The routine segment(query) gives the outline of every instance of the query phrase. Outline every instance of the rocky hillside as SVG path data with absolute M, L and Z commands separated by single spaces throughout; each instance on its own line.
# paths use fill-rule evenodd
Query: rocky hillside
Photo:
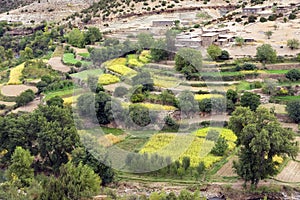
M 6 12 L 16 8 L 24 6 L 29 4 L 35 1 L 38 1 L 36 0 L 0 0 L 0 13 Z

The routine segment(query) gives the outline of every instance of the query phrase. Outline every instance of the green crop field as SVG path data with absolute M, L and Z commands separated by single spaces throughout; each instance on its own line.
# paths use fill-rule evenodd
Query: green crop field
M 91 62 L 83 61 L 75 59 L 75 55 L 71 53 L 65 53 L 63 56 L 63 63 L 65 63 L 67 65 L 74 65 L 78 62 L 82 62 L 80 63 L 90 65 L 92 64 Z
M 101 69 L 94 69 L 90 70 L 87 70 L 76 73 L 75 74 L 71 74 L 71 77 L 78 78 L 82 80 L 87 80 L 87 79 L 89 75 L 98 76 L 102 74 L 103 72 L 103 70 Z

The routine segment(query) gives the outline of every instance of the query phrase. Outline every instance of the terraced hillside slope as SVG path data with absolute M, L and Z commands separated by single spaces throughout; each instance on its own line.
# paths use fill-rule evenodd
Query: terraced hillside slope
M 13 0 L 15 1 L 9 0 L 0 0 L 0 13 L 3 13 L 16 8 L 21 7 L 22 7 L 31 3 L 37 0 Z

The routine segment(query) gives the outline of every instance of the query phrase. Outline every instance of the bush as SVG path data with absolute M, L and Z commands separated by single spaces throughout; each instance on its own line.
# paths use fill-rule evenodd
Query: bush
M 297 123 L 299 123 L 300 121 L 300 101 L 298 100 L 296 101 L 294 101 L 288 102 L 286 109 L 288 113 L 289 117 Z
M 291 13 L 288 18 L 289 19 L 291 20 L 296 19 L 297 16 L 295 14 Z
M 274 21 L 278 18 L 277 17 L 274 13 L 272 16 L 271 14 L 268 18 L 269 21 Z
M 212 154 L 216 156 L 223 156 L 225 153 L 228 147 L 228 145 L 224 137 L 219 137 L 216 143 L 216 144 L 211 151 Z
M 265 17 L 261 17 L 260 20 L 261 23 L 267 22 L 267 19 Z
M 116 88 L 114 92 L 114 96 L 117 97 L 123 97 L 126 93 L 127 95 L 128 89 L 126 87 L 120 86 Z
M 255 111 L 260 104 L 260 96 L 256 94 L 248 92 L 246 92 L 242 95 L 241 100 L 241 105 L 244 107 L 248 107 L 253 111 Z
M 80 68 L 82 65 L 83 64 L 79 61 L 75 63 L 75 67 Z
M 294 69 L 290 70 L 290 71 L 286 73 L 286 78 L 287 78 L 292 81 L 296 81 L 300 80 L 300 70 L 297 69 Z
M 243 70 L 253 70 L 257 69 L 256 65 L 249 63 L 244 63 L 242 67 Z
M 225 50 L 222 50 L 221 55 L 217 58 L 220 60 L 229 60 L 230 56 L 229 52 Z
M 254 23 L 257 19 L 257 17 L 253 15 L 250 15 L 248 18 L 248 22 L 250 23 Z
M 25 91 L 20 94 L 16 99 L 17 106 L 23 106 L 32 101 L 35 97 L 35 95 L 33 91 L 29 89 Z

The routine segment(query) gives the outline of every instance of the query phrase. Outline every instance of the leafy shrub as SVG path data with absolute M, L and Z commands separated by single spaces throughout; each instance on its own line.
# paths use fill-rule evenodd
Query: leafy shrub
M 290 71 L 286 73 L 286 78 L 287 78 L 292 81 L 296 81 L 300 80 L 300 70 L 297 69 L 294 69 L 290 70 Z
M 35 97 L 35 95 L 33 91 L 29 89 L 23 92 L 16 98 L 16 102 L 17 106 L 23 106 L 32 101 Z

